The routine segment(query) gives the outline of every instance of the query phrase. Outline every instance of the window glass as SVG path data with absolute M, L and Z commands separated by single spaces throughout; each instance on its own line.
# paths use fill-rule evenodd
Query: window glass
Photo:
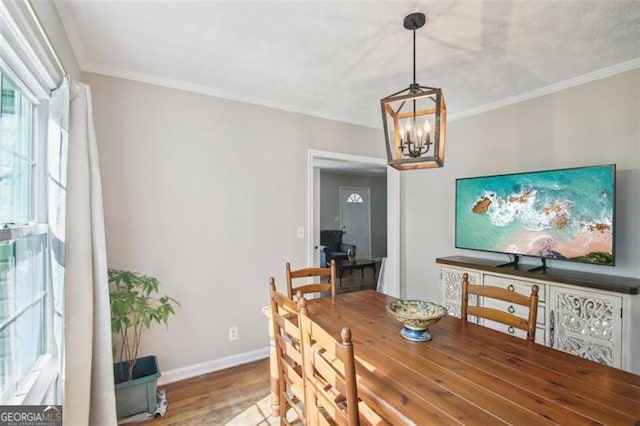
M 47 306 L 49 294 L 47 285 L 48 281 L 46 269 L 48 244 L 47 227 L 35 223 L 34 210 L 37 184 L 35 180 L 35 146 L 36 106 L 10 74 L 0 67 L 0 228 L 3 232 L 0 237 L 0 405 L 12 403 L 29 392 L 29 386 L 35 379 L 38 361 L 49 351 L 47 344 L 48 311 Z
M 45 304 L 47 295 L 45 286 L 46 233 L 0 242 L 0 403 L 5 403 L 17 393 L 21 380 L 45 351 Z
M 357 193 L 353 193 L 349 195 L 347 199 L 347 203 L 362 203 L 364 202 L 363 199 L 360 194 Z
M 0 71 L 0 87 L 1 91 L 0 102 L 0 226 L 7 223 L 16 224 L 25 223 L 32 220 L 33 202 L 33 170 L 35 165 L 34 158 L 33 136 L 34 118 L 34 105 L 17 87 L 7 74 Z

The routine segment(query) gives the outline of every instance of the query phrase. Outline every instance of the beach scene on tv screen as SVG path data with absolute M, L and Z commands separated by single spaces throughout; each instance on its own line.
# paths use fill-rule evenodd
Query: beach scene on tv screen
M 609 265 L 613 264 L 613 234 L 615 167 L 603 166 L 462 179 L 456 180 L 456 247 L 471 249 Z

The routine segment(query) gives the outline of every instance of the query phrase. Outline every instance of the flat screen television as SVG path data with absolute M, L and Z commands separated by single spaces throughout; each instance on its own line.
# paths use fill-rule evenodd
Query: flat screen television
M 456 203 L 455 242 L 456 248 L 502 253 L 514 255 L 512 262 L 517 264 L 519 256 L 531 256 L 541 258 L 544 268 L 547 259 L 571 261 L 613 266 L 615 262 L 615 164 L 553 170 L 456 179 Z

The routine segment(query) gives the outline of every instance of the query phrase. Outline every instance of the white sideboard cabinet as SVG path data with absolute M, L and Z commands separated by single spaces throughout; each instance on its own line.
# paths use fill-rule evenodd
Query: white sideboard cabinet
M 548 268 L 543 271 L 528 272 L 532 266 L 522 265 L 499 267 L 496 261 L 460 256 L 452 256 L 435 259 L 441 266 L 441 279 L 442 303 L 451 315 L 460 317 L 462 275 L 468 273 L 471 284 L 499 286 L 514 291 L 529 295 L 533 284 L 539 285 L 539 299 L 535 342 L 597 362 L 640 374 L 640 279 L 604 275 Z M 526 318 L 526 308 L 491 300 L 480 299 L 470 299 L 470 303 L 509 311 Z M 527 337 L 525 332 L 490 321 L 470 317 L 470 321 L 522 338 Z

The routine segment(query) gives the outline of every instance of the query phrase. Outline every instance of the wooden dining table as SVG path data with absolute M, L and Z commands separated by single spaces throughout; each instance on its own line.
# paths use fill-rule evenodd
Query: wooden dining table
M 370 290 L 337 295 L 334 303 L 330 297 L 308 300 L 309 316 L 336 338 L 343 327 L 351 327 L 354 346 L 359 397 L 388 421 L 396 425 L 462 424 L 477 425 L 518 424 L 524 425 L 543 424 L 577 425 L 582 424 L 635 425 L 640 421 L 640 376 L 610 367 L 449 316 L 443 318 L 429 329 L 432 339 L 428 342 L 414 342 L 404 339 L 399 332 L 403 325 L 384 309 L 387 303 L 398 299 Z M 272 358 L 272 397 L 276 409 L 277 372 Z

